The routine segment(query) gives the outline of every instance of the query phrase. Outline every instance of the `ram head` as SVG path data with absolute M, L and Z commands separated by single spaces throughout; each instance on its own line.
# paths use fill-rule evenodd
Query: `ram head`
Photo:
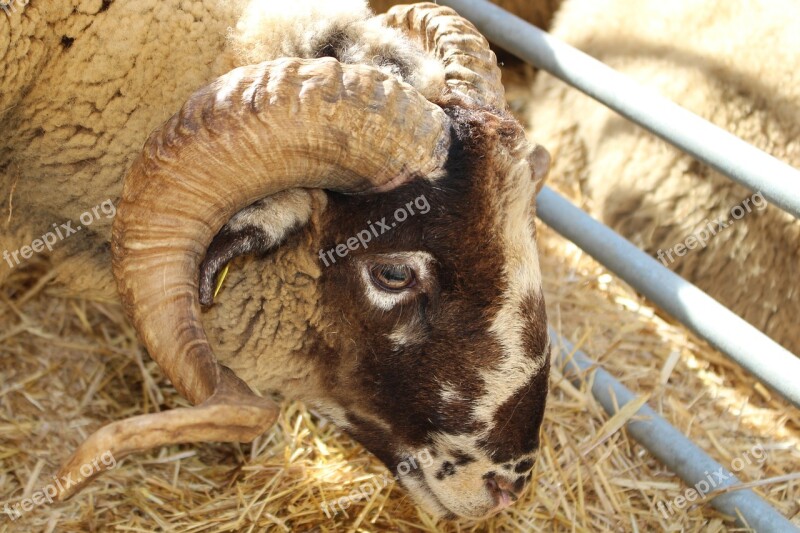
M 448 8 L 422 4 L 396 8 L 378 19 L 442 65 L 444 77 L 438 92 L 427 98 L 408 82 L 415 76 L 401 56 L 388 54 L 368 65 L 350 61 L 333 45 L 316 57 L 279 59 L 237 68 L 196 92 L 176 115 L 151 135 L 127 176 L 113 231 L 113 268 L 125 309 L 147 349 L 179 392 L 195 406 L 136 417 L 107 425 L 89 438 L 62 469 L 64 476 L 105 450 L 117 456 L 167 444 L 206 441 L 249 441 L 269 429 L 278 410 L 269 393 L 278 391 L 317 407 L 394 470 L 414 498 L 437 516 L 483 518 L 518 499 L 531 478 L 548 387 L 549 345 L 534 226 L 534 199 L 550 165 L 546 150 L 529 144 L 520 125 L 507 112 L 495 56 L 475 28 Z M 282 310 L 289 325 L 269 323 L 262 312 L 269 303 L 256 283 L 233 284 L 207 313 L 219 273 L 234 257 L 247 254 L 263 258 L 246 264 L 239 279 L 263 274 L 302 279 L 302 305 Z M 257 303 L 229 316 L 230 328 L 241 328 L 241 344 L 215 342 L 221 336 L 204 323 L 217 306 L 244 301 Z M 432 460 L 398 473 L 398 465 L 424 451 Z M 297 336 L 292 346 L 270 346 L 280 330 Z M 62 492 L 66 498 L 89 479 Z

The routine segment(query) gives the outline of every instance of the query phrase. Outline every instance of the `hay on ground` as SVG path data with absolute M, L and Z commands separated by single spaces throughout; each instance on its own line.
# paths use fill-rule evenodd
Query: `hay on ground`
M 575 389 L 555 368 L 532 491 L 510 509 L 485 523 L 438 523 L 417 509 L 402 488 L 390 482 L 382 488 L 384 467 L 363 448 L 302 405 L 286 402 L 275 428 L 250 445 L 179 445 L 127 458 L 68 503 L 39 505 L 16 521 L 0 514 L 0 531 L 186 531 L 191 532 L 258 531 L 734 531 L 733 521 L 696 501 L 665 517 L 655 506 L 681 496 L 687 488 L 622 430 L 607 431 L 609 418 L 586 390 Z M 577 344 L 632 390 L 649 396 L 649 404 L 727 467 L 760 445 L 765 451 L 764 461 L 752 460 L 738 474 L 743 481 L 757 482 L 752 489 L 800 525 L 800 419 L 798 412 L 770 393 L 746 373 L 667 318 L 572 245 L 542 227 L 540 246 L 550 321 L 563 335 Z M 125 417 L 186 405 L 140 348 L 118 305 L 64 298 L 50 281 L 54 269 L 41 258 L 14 272 L 0 290 L 0 505 L 18 502 L 49 483 L 59 465 L 89 433 L 105 423 Z M 346 496 L 366 481 L 380 484 L 382 489 L 329 518 L 320 504 Z

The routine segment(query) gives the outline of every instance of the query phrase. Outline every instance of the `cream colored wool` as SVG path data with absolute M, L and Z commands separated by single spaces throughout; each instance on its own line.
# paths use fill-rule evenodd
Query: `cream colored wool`
M 85 0 L 73 9 L 73 3 L 61 0 L 50 3 L 35 2 L 23 7 L 20 3 L 10 17 L 0 16 L 0 50 L 4 50 L 0 104 L 3 137 L 0 141 L 0 214 L 4 236 L 25 231 L 39 236 L 61 222 L 76 221 L 83 212 L 108 200 L 117 202 L 125 173 L 150 132 L 176 112 L 189 95 L 218 76 L 238 66 L 288 55 L 312 55 L 319 37 L 339 33 L 361 38 L 358 45 L 348 46 L 345 62 L 367 62 L 375 51 L 388 51 L 413 66 L 410 82 L 429 95 L 439 94 L 443 85 L 442 70 L 435 61 L 403 39 L 390 40 L 395 32 L 365 20 L 371 14 L 364 1 L 350 0 L 333 6 L 320 0 L 298 3 L 304 11 L 287 9 L 286 2 L 253 0 L 169 0 L 115 1 L 104 7 L 102 0 Z M 56 245 L 52 256 L 59 266 L 59 279 L 74 293 L 115 300 L 108 250 L 112 218 L 102 218 Z M 12 239 L 5 249 L 16 250 L 31 241 Z M 0 281 L 9 274 L 1 264 Z M 324 10 L 323 21 L 310 22 Z M 11 201 L 17 208 L 8 213 Z M 278 45 L 265 45 L 272 38 Z
M 340 41 L 335 55 L 343 63 L 371 65 L 411 84 L 427 98 L 437 98 L 444 86 L 444 71 L 440 62 L 403 37 L 399 31 L 388 28 L 372 17 L 372 12 L 364 0 L 342 0 L 334 3 L 324 0 L 305 0 L 292 6 L 282 2 L 251 2 L 230 38 L 238 61 L 245 63 L 256 63 L 266 58 L 289 57 L 312 57 L 331 54 L 327 43 Z M 400 58 L 407 67 L 402 73 L 395 65 L 381 63 L 379 59 L 387 57 Z
M 630 77 L 792 165 L 800 168 L 800 4 L 796 2 L 740 0 L 707 2 L 681 1 L 567 0 L 555 18 L 552 33 Z M 729 210 L 753 194 L 549 75 L 542 73 L 533 87 L 529 134 L 552 152 L 554 163 L 550 178 L 571 192 L 579 192 L 590 212 L 653 255 L 679 243 L 717 217 L 731 218 Z M 796 280 L 800 258 L 800 223 L 772 205 L 762 211 L 754 210 L 710 239 L 707 248 L 690 250 L 684 257 L 677 257 L 669 267 L 690 280 L 795 353 L 800 353 L 800 286 Z
M 113 2 L 104 12 L 102 0 L 81 2 L 74 12 L 70 1 L 33 2 L 10 18 L 0 16 L 0 48 L 11 50 L 11 67 L 7 58 L 1 64 L 12 77 L 5 77 L 3 95 L 11 105 L 2 118 L 4 136 L 0 145 L 0 197 L 4 198 L 1 217 L 9 217 L 6 208 L 13 184 L 7 168 L 15 168 L 14 210 L 8 228 L 12 232 L 24 227 L 37 236 L 51 229 L 52 224 L 77 219 L 82 212 L 108 199 L 117 202 L 124 174 L 150 131 L 173 114 L 193 91 L 223 72 L 215 63 L 225 46 L 225 32 L 236 20 L 235 6 L 214 0 L 191 2 L 176 0 L 161 1 Z M 61 265 L 61 279 L 76 291 L 94 288 L 106 298 L 113 289 L 110 279 L 110 262 L 106 244 L 110 236 L 111 219 L 102 217 L 89 228 L 56 245 L 53 258 Z

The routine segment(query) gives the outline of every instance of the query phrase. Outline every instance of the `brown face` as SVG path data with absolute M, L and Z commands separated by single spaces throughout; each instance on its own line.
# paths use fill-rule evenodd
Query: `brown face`
M 324 374 L 328 396 L 317 403 L 319 407 L 396 472 L 417 501 L 439 516 L 481 518 L 511 503 L 525 488 L 534 462 L 547 391 L 549 363 L 549 344 L 535 239 L 532 204 L 536 186 L 526 156 L 530 150 L 516 121 L 483 112 L 450 108 L 456 136 L 443 177 L 433 180 L 418 180 L 390 193 L 367 196 L 329 195 L 320 247 L 322 314 L 327 318 L 311 353 Z

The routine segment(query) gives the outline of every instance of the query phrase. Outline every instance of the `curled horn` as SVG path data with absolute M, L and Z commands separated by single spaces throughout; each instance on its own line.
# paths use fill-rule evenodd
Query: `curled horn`
M 113 226 L 112 246 L 113 268 L 124 307 L 148 351 L 177 389 L 194 407 L 135 417 L 105 426 L 86 440 L 58 473 L 81 480 L 57 495 L 63 500 L 82 488 L 89 479 L 78 476 L 78 469 L 103 453 L 110 452 L 118 459 L 131 452 L 182 442 L 251 440 L 271 427 L 278 413 L 276 404 L 253 393 L 231 370 L 217 363 L 202 325 L 198 291 L 198 267 L 214 235 L 236 212 L 257 200 L 289 188 L 322 188 L 352 193 L 388 190 L 417 176 L 429 174 L 443 167 L 449 145 L 449 121 L 444 112 L 408 85 L 365 65 L 343 65 L 330 57 L 310 60 L 283 59 L 235 69 L 192 95 L 181 110 L 150 136 L 125 180 L 122 197 Z
M 501 109 L 506 108 L 505 95 L 496 56 L 489 46 L 488 42 L 472 23 L 457 14 L 453 9 L 430 3 L 420 3 L 411 5 L 400 5 L 392 8 L 381 17 L 388 26 L 401 30 L 433 54 L 445 67 L 445 82 L 449 90 L 465 95 L 480 105 L 486 105 Z

